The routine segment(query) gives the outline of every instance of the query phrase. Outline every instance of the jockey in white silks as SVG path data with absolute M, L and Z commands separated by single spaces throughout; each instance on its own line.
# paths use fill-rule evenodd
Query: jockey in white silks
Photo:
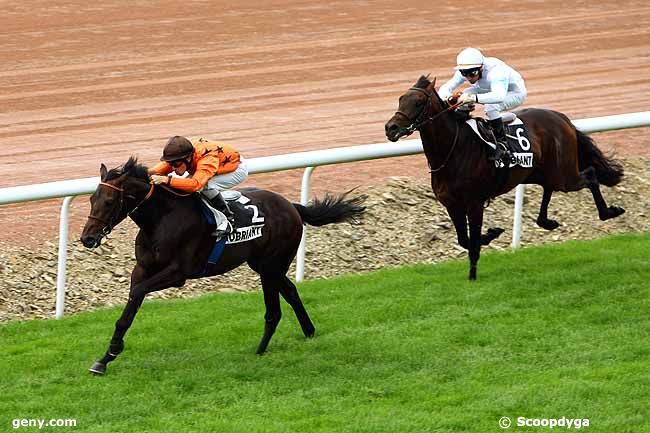
M 498 143 L 495 155 L 493 159 L 506 161 L 511 158 L 506 143 L 506 136 L 500 112 L 506 110 L 514 109 L 523 103 L 527 96 L 527 92 L 523 78 L 517 71 L 498 58 L 490 57 L 484 57 L 480 50 L 473 48 L 466 48 L 458 53 L 456 71 L 451 79 L 440 87 L 439 94 L 443 99 L 448 99 L 456 88 L 466 81 L 471 85 L 458 98 L 458 104 L 469 104 L 478 103 L 483 104 L 489 123 L 492 128 Z

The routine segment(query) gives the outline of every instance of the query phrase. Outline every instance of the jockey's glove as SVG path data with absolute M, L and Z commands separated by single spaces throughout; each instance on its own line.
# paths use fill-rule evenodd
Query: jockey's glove
M 471 104 L 478 102 L 477 99 L 476 94 L 469 94 L 463 93 L 458 99 L 458 103 L 462 105 L 465 104 Z
M 150 175 L 151 183 L 155 185 L 162 184 L 168 184 L 170 179 L 168 176 L 156 175 Z
M 458 102 L 458 98 L 461 96 L 462 92 L 461 91 L 457 91 L 455 92 L 446 98 L 447 102 L 451 105 L 455 104 Z

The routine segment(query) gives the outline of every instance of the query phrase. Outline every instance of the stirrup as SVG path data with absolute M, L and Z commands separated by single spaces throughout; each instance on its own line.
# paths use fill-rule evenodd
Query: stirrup
M 506 167 L 510 165 L 511 162 L 513 162 L 513 156 L 509 149 L 507 149 L 503 143 L 497 141 L 497 145 L 495 151 L 493 155 L 488 156 L 488 160 L 495 161 L 501 161 Z
M 229 229 L 229 233 L 233 231 L 235 227 L 235 216 L 233 212 L 231 211 L 229 212 L 219 211 L 225 216 L 228 223 Z
M 499 145 L 498 145 L 493 154 L 492 154 L 488 156 L 488 160 L 492 161 L 496 161 L 503 160 L 504 156 L 506 156 L 508 152 Z
M 211 234 L 211 236 L 213 236 L 217 238 L 217 239 L 221 239 L 222 237 L 227 236 L 234 231 L 233 225 L 228 220 L 227 225 L 225 230 L 220 230 L 216 228 L 215 229 Z
M 230 225 L 232 230 L 235 225 L 235 217 L 234 213 L 226 201 L 221 193 L 219 193 L 214 197 L 209 200 L 210 204 L 226 218 Z
M 234 220 L 234 216 L 232 213 L 230 217 L 226 214 L 227 213 L 222 212 L 226 218 L 227 224 L 227 226 L 224 232 L 227 234 L 231 233 L 233 232 L 235 227 Z

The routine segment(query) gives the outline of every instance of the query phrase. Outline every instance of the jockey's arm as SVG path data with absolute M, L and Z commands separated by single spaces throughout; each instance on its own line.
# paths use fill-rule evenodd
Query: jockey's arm
M 163 175 L 163 176 L 167 175 L 173 171 L 173 167 L 168 163 L 164 161 L 162 161 L 151 167 L 148 170 L 148 174 L 151 175 L 153 174 L 158 175 Z
M 184 178 L 178 177 L 171 177 L 168 184 L 173 188 L 184 192 L 191 193 L 198 191 L 204 187 L 210 179 L 216 175 L 219 167 L 219 159 L 212 156 L 206 156 L 198 161 L 196 170 L 192 176 Z
M 462 84 L 464 83 L 464 79 L 459 71 L 456 71 L 450 80 L 441 86 L 438 91 L 439 96 L 444 100 L 451 96 L 453 91 Z
M 486 93 L 479 93 L 477 96 L 477 102 L 481 104 L 497 104 L 503 102 L 506 96 L 509 82 L 508 78 L 504 73 L 503 75 L 499 74 L 498 76 L 491 77 L 490 86 L 490 91 Z

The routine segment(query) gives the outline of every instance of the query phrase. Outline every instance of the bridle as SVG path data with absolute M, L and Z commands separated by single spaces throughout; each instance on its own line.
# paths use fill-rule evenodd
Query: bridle
M 100 233 L 102 237 L 108 235 L 119 221 L 118 219 L 125 205 L 125 199 L 135 199 L 135 196 L 126 194 L 123 188 L 104 182 L 99 181 L 99 186 L 104 186 L 119 192 L 119 206 L 112 210 L 109 220 L 104 219 L 93 215 L 89 215 L 88 218 L 101 222 L 104 226 Z M 151 184 L 149 191 L 145 196 L 132 210 L 127 212 L 127 216 L 130 216 L 136 212 L 140 206 L 152 196 L 155 185 Z
M 408 90 L 416 91 L 422 93 L 427 97 L 426 102 L 413 121 L 406 113 L 398 110 L 395 114 L 399 114 L 408 120 L 411 124 L 405 128 L 407 133 L 406 136 L 410 135 L 424 125 L 434 120 L 443 114 L 458 107 L 460 103 L 452 104 L 447 104 L 447 107 L 434 115 L 426 117 L 432 106 L 433 92 L 417 87 L 412 87 Z M 450 150 L 442 164 L 434 169 L 430 169 L 430 173 L 434 173 L 439 171 L 446 166 L 457 144 L 460 130 L 458 123 L 455 121 L 456 129 L 454 140 Z
M 398 114 L 406 118 L 410 122 L 409 126 L 405 128 L 407 132 L 407 136 L 410 135 L 424 125 L 434 120 L 446 112 L 456 108 L 461 104 L 450 104 L 444 109 L 432 116 L 426 117 L 432 106 L 433 93 L 425 89 L 417 87 L 412 87 L 408 90 L 416 91 L 422 93 L 427 97 L 425 105 L 420 110 L 414 120 L 413 120 L 405 113 L 399 110 L 394 113 Z

